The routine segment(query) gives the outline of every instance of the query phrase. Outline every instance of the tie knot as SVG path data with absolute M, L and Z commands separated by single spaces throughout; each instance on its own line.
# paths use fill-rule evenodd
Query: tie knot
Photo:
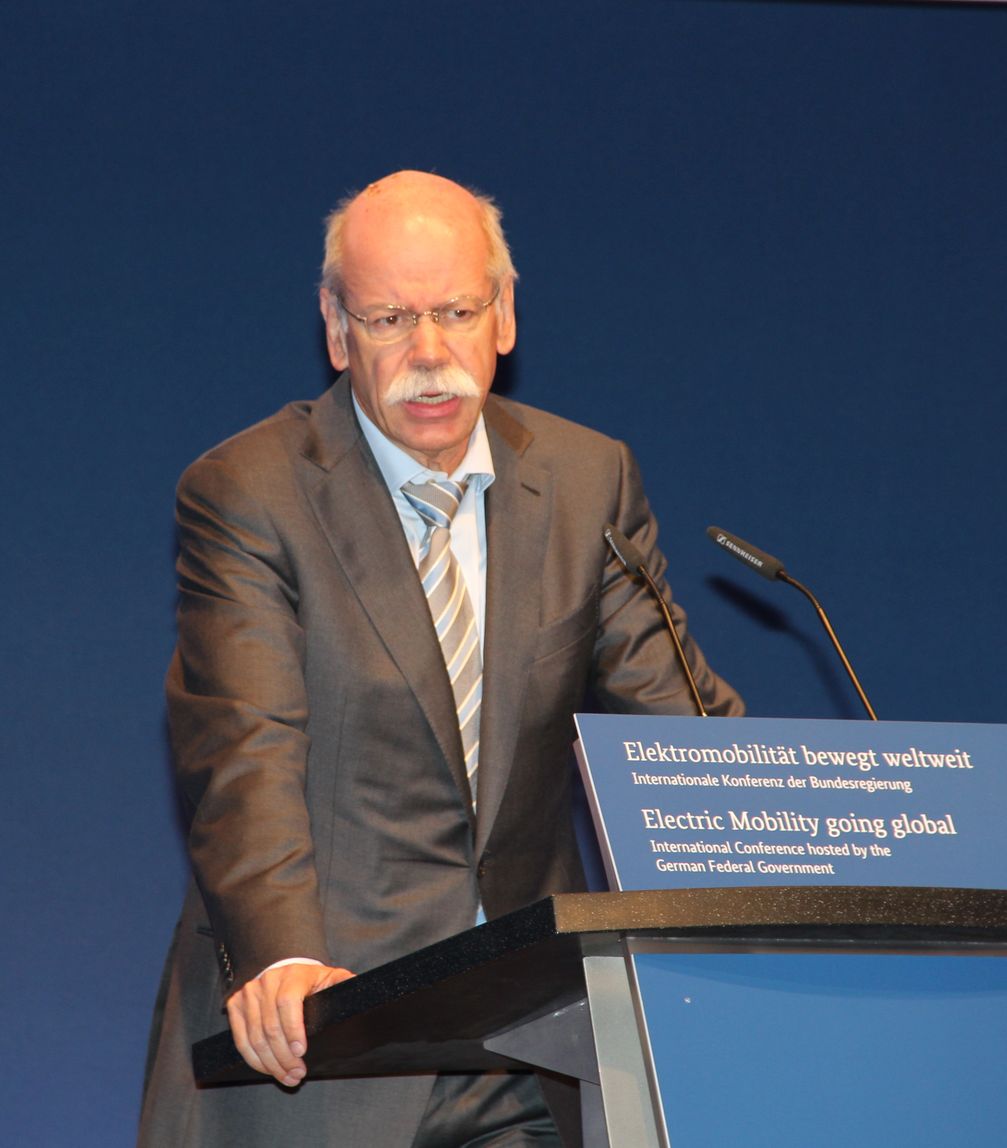
M 461 482 L 450 480 L 430 481 L 421 484 L 405 483 L 401 488 L 406 498 L 427 525 L 434 527 L 442 527 L 449 528 L 467 487 L 467 478 Z

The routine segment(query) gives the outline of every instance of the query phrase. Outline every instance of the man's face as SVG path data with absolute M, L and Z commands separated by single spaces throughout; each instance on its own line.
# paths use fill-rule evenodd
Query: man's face
M 337 370 L 349 369 L 354 395 L 370 419 L 388 437 L 418 461 L 432 469 L 451 473 L 460 463 L 493 380 L 497 353 L 507 353 L 514 344 L 513 287 L 506 283 L 498 302 L 485 309 L 473 330 L 449 333 L 426 315 L 399 342 L 375 343 L 357 320 L 349 317 L 344 332 L 335 299 L 322 292 L 322 310 L 326 317 L 330 359 Z M 487 274 L 488 244 L 476 210 L 461 202 L 413 202 L 400 196 L 390 202 L 363 203 L 355 216 L 352 206 L 345 222 L 342 296 L 348 309 L 359 316 L 388 303 L 419 313 L 434 309 L 463 294 L 487 301 L 496 287 Z M 461 395 L 451 381 L 452 370 L 460 369 L 472 380 L 471 395 Z M 406 376 L 420 380 L 407 401 L 395 401 L 395 390 Z

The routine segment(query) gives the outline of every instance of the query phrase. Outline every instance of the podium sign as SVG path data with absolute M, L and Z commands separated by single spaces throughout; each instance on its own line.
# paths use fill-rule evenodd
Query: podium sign
M 1002 846 L 1002 812 L 1007 806 L 1007 726 L 965 724 L 577 715 L 578 756 L 611 889 L 626 890 L 757 885 L 845 885 L 1007 888 L 1007 853 Z

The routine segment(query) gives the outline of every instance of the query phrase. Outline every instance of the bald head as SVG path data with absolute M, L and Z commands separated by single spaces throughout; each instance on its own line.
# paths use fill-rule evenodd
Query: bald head
M 390 175 L 370 185 L 351 200 L 346 209 L 344 231 L 348 236 L 356 228 L 371 228 L 409 226 L 421 220 L 437 224 L 450 223 L 460 226 L 481 227 L 481 210 L 474 194 L 454 182 L 437 175 L 414 171 L 401 171 Z
M 434 242 L 439 237 L 447 244 L 462 243 L 474 249 L 481 243 L 487 276 L 502 288 L 517 278 L 501 227 L 501 214 L 490 197 L 475 193 L 442 176 L 416 171 L 401 171 L 382 178 L 343 202 L 328 216 L 322 286 L 334 294 L 344 291 L 362 257 L 372 262 L 392 258 L 409 247 L 410 240 L 422 235 Z

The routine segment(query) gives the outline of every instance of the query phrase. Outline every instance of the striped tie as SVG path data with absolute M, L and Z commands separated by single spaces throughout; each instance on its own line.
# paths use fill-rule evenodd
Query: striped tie
M 454 696 L 473 809 L 476 805 L 482 670 L 479 635 L 472 606 L 461 569 L 450 547 L 450 526 L 466 489 L 467 479 L 461 483 L 449 480 L 403 485 L 402 492 L 427 526 L 426 551 L 419 564 L 419 574 L 441 646 Z

